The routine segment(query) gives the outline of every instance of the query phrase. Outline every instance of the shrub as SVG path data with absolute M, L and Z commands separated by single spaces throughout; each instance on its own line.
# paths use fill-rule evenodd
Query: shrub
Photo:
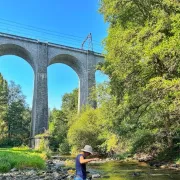
M 61 155 L 62 154 L 70 154 L 70 148 L 69 144 L 67 140 L 64 141 L 64 142 L 59 145 L 59 149 L 58 149 Z
M 132 153 L 143 152 L 150 152 L 153 146 L 154 146 L 155 140 L 155 135 L 150 132 L 142 131 L 138 131 L 134 136 L 132 147 Z
M 98 116 L 97 111 L 92 108 L 88 108 L 90 109 L 87 109 L 76 117 L 75 117 L 76 119 L 72 125 L 70 127 L 68 133 L 68 140 L 71 146 L 76 147 L 76 149 L 80 150 L 84 145 L 89 144 L 93 147 L 97 147 L 103 143 L 99 137 L 100 132 L 101 134 L 102 129 L 99 124 L 98 124 L 100 120 Z M 94 148 L 94 150 L 98 150 L 96 149 Z
M 19 138 L 4 138 L 0 140 L 0 148 L 4 148 L 2 147 L 6 148 L 9 147 L 20 146 L 22 144 L 22 140 Z

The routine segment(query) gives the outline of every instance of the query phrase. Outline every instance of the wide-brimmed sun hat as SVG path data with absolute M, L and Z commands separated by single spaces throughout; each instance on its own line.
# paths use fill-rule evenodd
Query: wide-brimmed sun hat
M 81 151 L 91 153 L 89 154 L 93 154 L 93 151 L 91 146 L 89 145 L 84 145 L 86 146 L 82 149 L 81 150 Z

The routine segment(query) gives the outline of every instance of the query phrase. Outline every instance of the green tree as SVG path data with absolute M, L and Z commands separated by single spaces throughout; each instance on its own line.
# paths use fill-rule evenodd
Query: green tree
M 102 69 L 110 78 L 111 93 L 116 96 L 117 106 L 120 114 L 116 114 L 116 121 L 114 121 L 114 130 L 120 135 L 118 136 L 128 137 L 130 141 L 137 138 L 138 132 L 145 130 L 149 131 L 155 136 L 160 138 L 154 138 L 154 143 L 160 142 L 161 144 L 164 143 L 166 147 L 174 147 L 173 138 L 180 127 L 178 116 L 179 114 L 179 88 L 178 86 L 180 74 L 179 68 L 180 64 L 180 2 L 177 0 L 119 0 L 100 0 L 100 11 L 104 16 L 105 20 L 109 23 L 108 37 L 104 40 L 106 54 L 105 55 L 105 59 L 106 61 Z
M 77 113 L 78 107 L 78 89 L 75 89 L 71 92 L 73 93 L 67 93 L 63 95 L 62 100 L 62 104 L 61 108 L 62 110 L 66 115 L 74 113 Z
M 73 117 L 74 118 L 73 123 L 69 128 L 68 133 L 68 140 L 73 149 L 78 150 L 82 147 L 87 144 L 91 144 L 94 148 L 94 149 L 98 150 L 98 145 L 99 147 L 102 143 L 102 139 L 100 135 L 100 133 L 102 129 L 100 128 L 99 121 L 98 110 L 96 110 L 90 107 L 86 107 L 81 113 Z
M 8 140 L 10 141 L 10 145 L 20 145 L 23 143 L 27 143 L 30 135 L 30 126 L 31 116 L 31 112 L 29 108 L 25 102 L 25 97 L 22 93 L 21 88 L 20 86 L 15 84 L 14 82 L 10 82 L 9 86 L 8 87 L 8 106 L 6 114 L 5 121 L 7 125 Z
M 8 91 L 7 82 L 0 73 L 0 139 L 2 139 L 6 134 L 7 126 L 4 120 L 7 109 L 8 95 Z
M 50 143 L 51 149 L 55 151 L 59 150 L 61 154 L 62 153 L 69 153 L 69 145 L 67 140 L 67 136 L 69 125 L 70 127 L 70 122 L 72 121 L 72 117 L 77 114 L 78 106 L 78 89 L 75 89 L 71 92 L 73 93 L 67 93 L 63 95 L 62 99 L 62 103 L 61 110 L 53 109 L 50 113 L 49 124 L 51 136 Z
M 50 143 L 51 148 L 53 151 L 57 151 L 59 147 L 62 143 L 66 142 L 67 136 L 68 127 L 67 124 L 67 118 L 62 110 L 53 109 L 50 114 L 49 125 L 50 132 L 51 136 Z

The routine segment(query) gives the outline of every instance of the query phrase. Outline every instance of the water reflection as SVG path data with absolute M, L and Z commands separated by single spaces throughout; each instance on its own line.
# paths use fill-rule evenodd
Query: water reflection
M 136 179 L 141 180 L 179 180 L 180 178 L 180 171 L 171 170 L 161 169 L 157 169 L 149 167 L 147 164 L 143 163 L 138 163 L 138 164 L 133 162 L 129 163 L 121 162 L 108 162 L 106 163 L 89 165 L 90 171 L 94 172 L 92 173 L 97 173 L 101 174 L 103 178 L 100 179 L 103 180 L 132 180 Z

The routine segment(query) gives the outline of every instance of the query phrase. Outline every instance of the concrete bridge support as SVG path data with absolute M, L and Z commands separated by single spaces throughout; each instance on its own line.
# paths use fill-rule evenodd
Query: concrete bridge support
M 47 48 L 46 44 L 38 44 L 38 59 L 35 61 L 37 62 L 36 67 L 34 81 L 34 89 L 33 100 L 32 119 L 32 128 L 31 133 L 32 131 L 32 136 L 33 138 L 36 134 L 40 134 L 45 132 L 48 128 L 48 97 L 47 78 L 47 69 L 48 61 L 47 52 Z

